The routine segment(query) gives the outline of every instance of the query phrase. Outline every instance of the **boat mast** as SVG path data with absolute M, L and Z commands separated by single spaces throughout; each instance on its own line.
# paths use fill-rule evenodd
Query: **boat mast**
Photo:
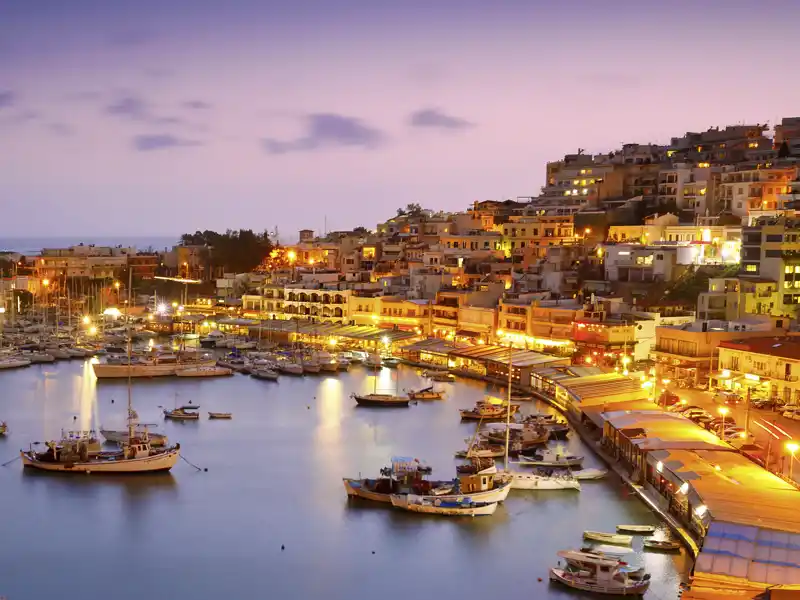
M 510 430 L 511 401 L 512 383 L 512 369 L 513 347 L 509 342 L 508 374 L 506 410 L 507 408 L 506 429 L 505 443 L 504 466 L 505 470 L 509 471 L 509 452 Z

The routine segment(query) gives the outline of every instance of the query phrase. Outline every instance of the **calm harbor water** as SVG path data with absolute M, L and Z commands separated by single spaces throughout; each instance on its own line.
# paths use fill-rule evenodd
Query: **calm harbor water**
M 657 518 L 613 476 L 601 482 L 584 482 L 582 491 L 513 492 L 493 516 L 471 520 L 417 515 L 346 499 L 342 476 L 375 476 L 391 455 L 409 455 L 430 462 L 438 479 L 454 476 L 453 451 L 463 448 L 476 426 L 460 422 L 457 408 L 472 406 L 491 387 L 475 382 L 440 384 L 448 390 L 448 399 L 392 410 L 357 407 L 349 393 L 373 390 L 374 376 L 357 367 L 335 376 L 282 377 L 276 384 L 240 375 L 216 380 L 161 379 L 133 382 L 133 402 L 143 422 L 161 422 L 159 407 L 195 402 L 203 411 L 232 411 L 233 421 L 166 422 L 161 429 L 181 445 L 185 458 L 208 471 L 200 473 L 182 461 L 168 475 L 135 477 L 63 476 L 24 472 L 18 460 L 0 469 L 3 513 L 0 558 L 0 595 L 15 600 L 62 596 L 66 589 L 83 600 L 161 598 L 196 600 L 263 597 L 348 600 L 377 594 L 385 600 L 447 596 L 462 598 L 579 598 L 581 594 L 548 583 L 547 575 L 559 549 L 580 547 L 583 530 L 613 531 L 618 523 L 660 524 Z M 62 429 L 123 425 L 127 393 L 125 382 L 96 382 L 89 361 L 73 361 L 0 372 L 0 420 L 9 421 L 9 436 L 0 439 L 0 463 L 12 459 L 21 447 L 58 436 Z M 647 598 L 676 599 L 678 584 L 691 564 L 686 555 L 643 554 L 637 538 L 630 561 L 644 563 L 654 580 Z M 413 369 L 381 370 L 378 389 L 410 388 L 425 384 Z M 565 446 L 586 456 L 585 466 L 602 466 L 574 434 Z M 526 403 L 522 412 L 550 409 Z

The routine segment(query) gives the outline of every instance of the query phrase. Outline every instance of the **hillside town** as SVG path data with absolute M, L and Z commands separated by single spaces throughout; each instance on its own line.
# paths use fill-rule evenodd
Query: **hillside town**
M 230 271 L 212 245 L 184 242 L 162 252 L 87 245 L 44 249 L 34 257 L 8 251 L 1 255 L 0 325 L 38 311 L 85 342 L 99 340 L 121 315 L 133 315 L 153 334 L 210 339 L 246 339 L 262 348 L 297 344 L 331 350 L 362 350 L 398 359 L 410 365 L 499 384 L 510 381 L 516 393 L 530 394 L 554 404 L 649 505 L 659 512 L 697 555 L 693 591 L 725 584 L 736 590 L 795 583 L 799 566 L 768 572 L 752 557 L 776 548 L 779 539 L 799 536 L 797 450 L 800 431 L 800 116 L 774 125 L 732 125 L 674 136 L 667 145 L 631 143 L 594 156 L 581 150 L 545 165 L 545 184 L 537 195 L 465 203 L 463 211 L 447 212 L 411 203 L 380 223 L 344 231 L 300 230 L 296 242 L 284 245 L 264 234 L 261 261 L 248 272 Z M 727 541 L 745 534 L 754 548 L 739 570 L 728 567 Z

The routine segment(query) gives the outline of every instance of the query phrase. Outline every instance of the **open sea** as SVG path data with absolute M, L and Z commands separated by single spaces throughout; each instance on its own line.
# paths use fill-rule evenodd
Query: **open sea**
M 42 248 L 63 248 L 83 243 L 85 245 L 134 247 L 141 252 L 150 249 L 161 252 L 165 249 L 170 249 L 179 242 L 180 234 L 174 236 L 95 236 L 91 235 L 81 236 L 37 237 L 27 237 L 17 238 L 0 236 L 0 251 L 11 251 L 20 253 L 27 256 L 37 255 L 41 253 Z
M 612 474 L 606 480 L 583 483 L 580 491 L 513 491 L 493 516 L 463 519 L 412 514 L 346 497 L 341 477 L 375 476 L 393 455 L 412 456 L 431 463 L 435 479 L 455 476 L 454 451 L 464 448 L 476 425 L 460 422 L 458 408 L 470 407 L 488 392 L 501 393 L 485 384 L 466 380 L 444 385 L 448 398 L 400 409 L 358 408 L 350 393 L 422 387 L 425 383 L 413 368 L 384 369 L 376 376 L 359 367 L 337 375 L 285 377 L 275 384 L 240 375 L 214 380 L 173 379 L 133 380 L 133 401 L 142 421 L 162 423 L 161 408 L 192 402 L 201 406 L 200 422 L 165 422 L 159 429 L 181 444 L 183 457 L 207 471 L 198 471 L 182 460 L 166 475 L 122 477 L 25 472 L 15 456 L 31 442 L 56 438 L 62 428 L 123 427 L 127 394 L 125 382 L 95 380 L 90 361 L 76 360 L 0 372 L 0 420 L 8 421 L 9 433 L 0 444 L 0 480 L 2 503 L 0 558 L 0 595 L 12 600 L 38 600 L 65 596 L 91 600 L 139 600 L 143 598 L 182 600 L 254 599 L 341 600 L 370 597 L 392 600 L 441 597 L 482 600 L 493 598 L 575 599 L 587 596 L 548 582 L 548 568 L 557 564 L 557 550 L 581 547 L 583 530 L 614 532 L 617 524 L 658 524 L 660 536 L 669 534 L 656 516 Z M 637 536 L 627 560 L 645 565 L 653 580 L 647 599 L 672 600 L 692 563 L 685 552 L 675 555 L 644 552 Z M 574 433 L 564 444 L 573 453 L 584 455 L 586 468 L 603 466 Z M 232 411 L 232 421 L 208 421 L 206 411 Z M 524 403 L 521 412 L 550 411 L 548 406 Z

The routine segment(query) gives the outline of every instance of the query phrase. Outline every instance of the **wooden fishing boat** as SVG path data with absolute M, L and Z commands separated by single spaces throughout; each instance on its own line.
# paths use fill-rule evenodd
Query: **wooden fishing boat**
M 450 501 L 439 498 L 425 497 L 409 494 L 407 495 L 391 495 L 391 502 L 394 507 L 413 512 L 450 516 L 486 516 L 494 514 L 497 508 L 498 502 L 473 502 L 470 498 L 466 497 L 459 502 Z
M 209 419 L 231 419 L 232 417 L 232 413 L 210 412 L 207 414 L 209 415 Z
M 604 543 L 627 546 L 631 544 L 633 539 L 631 535 L 624 535 L 593 531 L 586 530 L 583 534 L 583 539 Z
M 513 415 L 519 410 L 520 405 L 516 404 L 511 404 L 509 409 L 501 405 L 497 405 L 486 402 L 478 402 L 473 410 L 460 409 L 461 420 L 504 420 Z
M 355 399 L 359 406 L 380 407 L 409 407 L 409 398 L 387 394 L 371 393 L 373 394 L 356 394 L 354 393 L 350 396 Z
M 444 392 L 434 389 L 433 386 L 431 386 L 415 391 L 413 390 L 406 392 L 410 400 L 420 401 L 431 400 L 441 400 L 444 396 Z
M 641 569 L 631 569 L 629 565 L 618 558 L 604 554 L 569 550 L 559 552 L 558 556 L 565 561 L 566 565 L 550 569 L 550 580 L 566 585 L 575 589 L 593 593 L 620 596 L 640 596 L 646 592 L 650 584 L 650 576 Z
M 166 409 L 163 410 L 165 418 L 173 420 L 199 420 L 199 413 L 189 410 L 185 407 L 180 407 L 172 410 Z
M 647 550 L 667 552 L 679 552 L 682 546 L 677 542 L 669 540 L 658 540 L 651 538 L 647 538 L 643 540 L 643 548 Z
M 656 527 L 652 525 L 617 525 L 616 530 L 620 533 L 647 535 L 651 534 L 655 532 Z

